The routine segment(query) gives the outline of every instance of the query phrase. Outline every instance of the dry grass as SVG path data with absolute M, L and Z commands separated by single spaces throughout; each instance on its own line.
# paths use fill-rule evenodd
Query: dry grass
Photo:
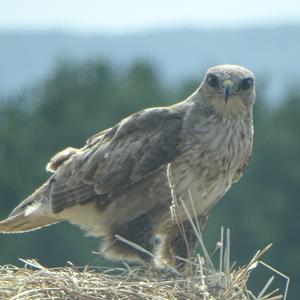
M 189 268 L 183 273 L 174 274 L 173 270 L 158 271 L 144 267 L 130 267 L 126 265 L 122 268 L 78 268 L 72 265 L 60 268 L 46 268 L 34 260 L 22 260 L 25 264 L 25 268 L 19 268 L 11 265 L 1 266 L 0 271 L 0 299 L 20 300 L 39 299 L 78 299 L 83 300 L 106 299 L 201 299 L 209 300 L 214 299 L 248 299 L 273 300 L 282 299 L 281 295 L 275 295 L 278 291 L 267 292 L 273 278 L 269 280 L 259 295 L 255 297 L 247 288 L 247 281 L 252 271 L 259 262 L 261 257 L 271 246 L 267 246 L 263 251 L 258 251 L 248 265 L 238 269 L 218 270 L 211 266 L 206 264 L 205 260 L 199 256 L 187 261 Z M 223 259 L 224 266 L 228 263 L 225 249 Z

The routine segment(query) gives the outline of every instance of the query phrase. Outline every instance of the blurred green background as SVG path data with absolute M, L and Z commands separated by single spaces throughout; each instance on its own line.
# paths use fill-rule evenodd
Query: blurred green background
M 122 71 L 103 61 L 99 60 L 94 62 L 84 63 L 60 62 L 48 77 L 37 84 L 34 89 L 21 91 L 18 95 L 2 97 L 0 113 L 0 217 L 4 218 L 18 202 L 23 199 L 48 177 L 44 168 L 49 158 L 56 152 L 68 146 L 80 147 L 90 135 L 108 127 L 130 114 L 146 107 L 166 105 L 179 101 L 190 94 L 198 85 L 205 70 L 199 70 L 199 78 L 172 85 L 163 82 L 153 66 L 141 61 L 133 64 Z M 261 249 L 269 243 L 274 242 L 272 249 L 265 257 L 265 261 L 292 278 L 292 285 L 288 299 L 296 299 L 300 292 L 300 278 L 299 274 L 300 258 L 299 222 L 300 212 L 300 135 L 299 131 L 300 111 L 300 93 L 291 87 L 285 94 L 285 98 L 276 106 L 269 107 L 264 100 L 264 86 L 258 83 L 257 100 L 255 107 L 255 140 L 253 154 L 250 164 L 240 182 L 234 185 L 215 209 L 210 219 L 205 235 L 206 243 L 212 252 L 219 237 L 221 226 L 229 227 L 231 231 L 232 260 L 237 261 L 239 265 L 247 263 L 257 250 Z M 35 232 L 12 235 L 0 235 L 0 264 L 13 264 L 22 265 L 17 258 L 36 258 L 45 266 L 61 266 L 71 260 L 75 265 L 98 264 L 109 264 L 91 252 L 98 250 L 99 240 L 84 236 L 79 229 L 68 224 L 61 223 Z M 263 287 L 268 278 L 257 271 L 258 275 L 254 275 L 253 287 L 258 290 Z M 267 79 L 258 77 L 257 82 L 267 82 Z

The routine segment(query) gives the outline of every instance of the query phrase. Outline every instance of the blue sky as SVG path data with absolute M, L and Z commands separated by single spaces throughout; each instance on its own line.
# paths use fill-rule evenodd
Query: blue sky
M 222 1 L 218 0 L 213 1 L 209 0 L 154 0 L 148 1 L 136 0 L 25 0 L 0 0 L 0 29 L 49 29 L 91 32 L 112 32 L 140 31 L 145 29 L 179 27 L 217 27 L 221 28 L 228 27 L 235 28 L 253 26 L 268 26 L 300 23 L 300 0 L 294 0 L 247 0 L 227 0 Z

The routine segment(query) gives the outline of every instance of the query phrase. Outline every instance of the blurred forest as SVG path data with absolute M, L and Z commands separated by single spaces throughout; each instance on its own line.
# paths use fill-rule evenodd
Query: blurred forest
M 134 112 L 147 107 L 166 105 L 179 101 L 190 94 L 197 87 L 202 75 L 199 69 L 199 80 L 186 82 L 179 86 L 167 86 L 162 84 L 159 76 L 151 66 L 143 62 L 139 62 L 122 72 L 103 62 L 76 64 L 61 61 L 55 70 L 46 80 L 39 83 L 31 90 L 0 102 L 0 218 L 6 217 L 13 207 L 42 183 L 47 177 L 45 166 L 48 160 L 53 154 L 67 146 L 80 147 L 90 135 L 111 126 L 116 122 Z M 292 283 L 288 299 L 296 299 L 300 292 L 300 278 L 299 274 L 300 258 L 299 222 L 300 216 L 300 135 L 299 131 L 300 109 L 300 93 L 292 90 L 286 93 L 286 98 L 277 108 L 270 108 L 265 105 L 263 99 L 263 87 L 259 86 L 257 101 L 255 107 L 255 139 L 253 155 L 249 166 L 240 182 L 234 185 L 217 207 L 211 217 L 205 235 L 208 247 L 212 252 L 219 237 L 221 226 L 229 227 L 231 231 L 232 260 L 237 261 L 239 265 L 246 263 L 258 249 L 261 249 L 269 243 L 274 242 L 272 249 L 266 256 L 265 260 L 274 267 L 291 277 Z M 79 229 L 68 224 L 58 224 L 39 231 L 23 234 L 0 236 L 0 264 L 21 264 L 17 258 L 36 258 L 45 266 L 60 266 L 71 260 L 75 265 L 96 264 L 109 264 L 91 251 L 97 251 L 99 240 L 83 236 Z M 258 279 L 253 284 L 261 288 L 266 284 Z

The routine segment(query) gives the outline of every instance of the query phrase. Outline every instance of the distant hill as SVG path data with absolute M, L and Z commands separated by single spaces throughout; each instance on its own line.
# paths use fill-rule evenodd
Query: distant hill
M 33 85 L 35 81 L 45 77 L 53 68 L 58 59 L 70 59 L 76 61 L 82 61 L 100 59 L 111 62 L 121 69 L 136 60 L 148 60 L 157 66 L 162 78 L 168 82 L 174 83 L 189 78 L 200 79 L 203 70 L 212 65 L 225 63 L 240 64 L 248 67 L 266 81 L 269 85 L 267 94 L 269 98 L 278 100 L 285 87 L 295 84 L 300 80 L 299 58 L 300 54 L 300 27 L 258 28 L 238 30 L 199 30 L 179 29 L 145 32 L 133 34 L 111 35 L 100 34 L 94 35 L 53 32 L 0 32 L 0 94 L 5 95 L 17 92 L 25 87 Z

